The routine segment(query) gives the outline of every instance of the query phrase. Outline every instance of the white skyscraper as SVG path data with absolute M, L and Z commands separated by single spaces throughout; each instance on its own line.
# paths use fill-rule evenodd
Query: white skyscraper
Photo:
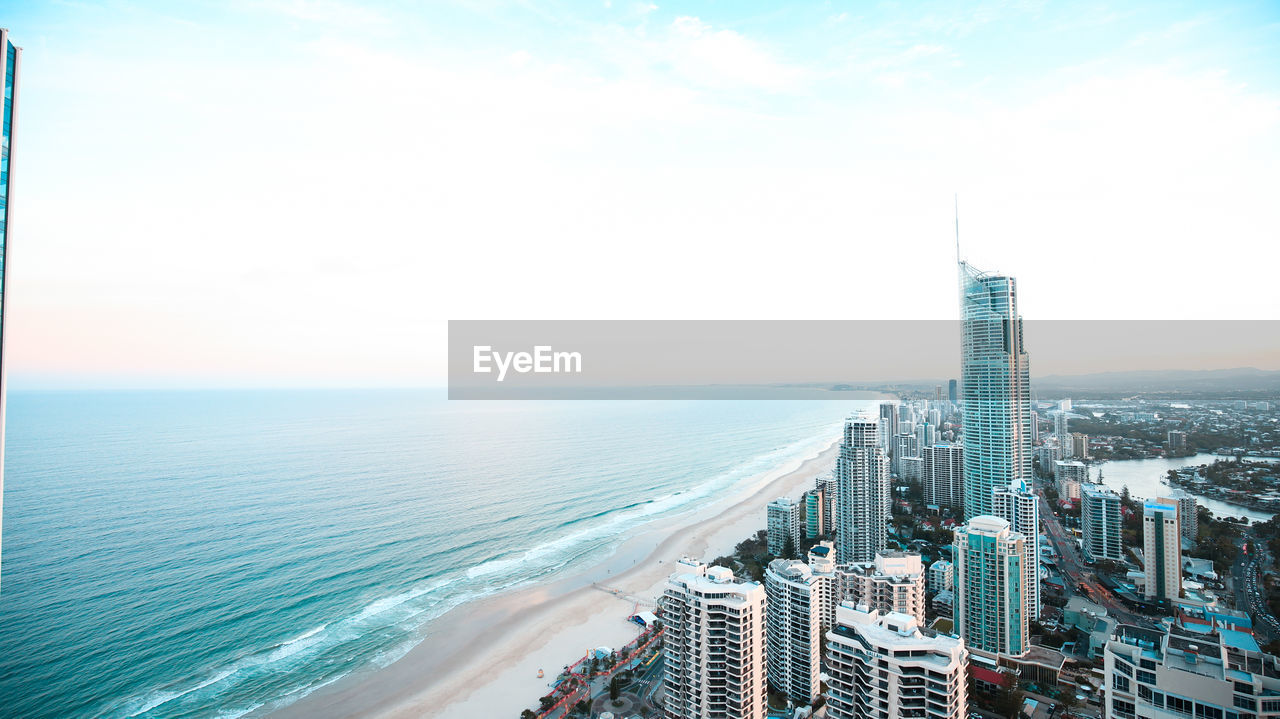
M 1028 622 L 1023 594 L 1025 552 L 1023 544 L 1027 541 L 1022 534 L 1012 531 L 1008 521 L 994 516 L 978 516 L 955 531 L 955 615 L 957 631 L 969 649 L 993 655 L 1023 656 L 1029 647 Z
M 766 594 L 763 586 L 753 582 L 738 582 L 728 568 L 708 566 L 693 560 L 681 559 L 667 583 L 662 604 L 662 620 L 664 624 L 665 692 L 665 715 L 667 719 L 706 719 L 710 717 L 741 717 L 745 719 L 765 719 L 767 711 L 766 647 L 765 612 Z
M 838 564 L 872 561 L 876 553 L 885 549 L 890 508 L 890 480 L 888 462 L 879 444 L 878 423 L 875 418 L 863 415 L 846 420 L 840 452 L 836 462 L 836 475 L 838 488 L 836 534 Z
M 798 560 L 774 559 L 767 568 L 765 574 L 767 633 L 768 682 L 773 689 L 784 694 L 797 705 L 808 705 L 820 692 L 820 647 L 824 598 L 823 579 L 814 575 L 808 564 Z
M 1145 594 L 1146 598 L 1161 600 L 1176 599 L 1181 596 L 1182 563 L 1181 558 L 1181 530 L 1178 501 L 1166 498 L 1158 498 L 1145 501 L 1143 507 Z
M 899 416 L 896 402 L 882 402 L 879 407 L 879 418 L 877 439 L 883 452 L 887 458 L 893 449 L 892 444 L 894 438 L 899 432 Z
M 1198 535 L 1198 505 L 1195 496 L 1180 489 L 1172 491 L 1171 496 L 1179 505 L 1179 519 L 1183 537 L 1194 542 Z
M 877 554 L 873 562 L 840 565 L 837 570 L 841 586 L 841 601 L 870 607 L 885 613 L 896 612 L 911 616 L 921 623 L 925 621 L 925 574 L 920 554 L 900 552 L 883 552 Z
M 819 589 L 822 594 L 820 622 L 824 633 L 833 626 L 835 618 L 835 609 L 839 602 L 841 589 L 838 578 L 834 544 L 828 541 L 823 541 L 810 548 L 808 559 L 810 571 L 819 581 Z
M 916 434 L 900 434 L 895 438 L 894 447 L 890 463 L 892 473 L 902 476 L 901 461 L 906 458 L 913 458 L 919 456 L 919 446 Z
M 950 444 L 936 444 L 923 448 L 922 485 L 925 504 L 956 509 L 962 508 L 964 487 L 963 478 L 963 446 Z
M 1027 540 L 1023 545 L 1025 555 L 1023 563 L 1024 575 L 1023 591 L 1026 602 L 1026 615 L 1029 620 L 1038 619 L 1040 612 L 1039 571 L 1039 545 L 1037 539 L 1039 535 L 1039 501 L 1037 496 L 1023 484 L 1017 487 L 996 488 L 993 492 L 992 505 L 992 514 L 1009 522 L 1012 530 L 1023 535 Z
M 1120 497 L 1113 491 L 1103 485 L 1093 484 L 1083 484 L 1081 488 L 1081 512 L 1082 552 L 1088 561 L 1110 560 L 1123 561 L 1124 551 L 1122 539 L 1121 504 Z
M 961 719 L 967 715 L 967 674 L 968 652 L 960 640 L 922 630 L 916 619 L 907 615 L 855 608 L 846 603 L 837 608 L 837 624 L 827 635 L 827 670 L 829 677 L 826 705 L 829 719 Z
M 776 557 L 789 557 L 799 551 L 801 540 L 805 533 L 805 504 L 790 497 L 780 497 L 767 505 L 767 548 L 769 553 Z

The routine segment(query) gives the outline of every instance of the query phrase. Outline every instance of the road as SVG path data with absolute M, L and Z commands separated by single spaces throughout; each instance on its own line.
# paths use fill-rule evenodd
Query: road
M 1251 552 L 1247 553 L 1242 548 L 1231 568 L 1231 581 L 1237 607 L 1247 612 L 1254 619 L 1254 630 L 1262 644 L 1280 636 L 1280 623 L 1272 614 L 1261 592 L 1262 561 L 1265 551 L 1260 543 L 1247 536 Z
M 1096 575 L 1087 569 L 1079 548 L 1072 536 L 1066 532 L 1052 508 L 1045 499 L 1042 492 L 1037 489 L 1040 499 L 1042 521 L 1052 544 L 1059 556 L 1058 565 L 1067 585 L 1066 589 L 1069 594 L 1081 594 L 1078 587 L 1081 583 L 1089 588 L 1086 599 L 1107 609 L 1110 615 L 1120 622 L 1146 626 L 1150 620 L 1132 612 L 1098 581 Z

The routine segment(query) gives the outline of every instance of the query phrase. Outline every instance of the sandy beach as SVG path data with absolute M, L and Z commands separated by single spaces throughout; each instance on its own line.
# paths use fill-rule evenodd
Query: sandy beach
M 796 496 L 812 486 L 814 478 L 832 468 L 839 445 L 835 441 L 810 457 L 791 461 L 745 483 L 742 490 L 691 512 L 656 521 L 625 541 L 592 569 L 540 585 L 523 588 L 458 607 L 438 620 L 422 642 L 397 661 L 381 669 L 356 672 L 272 713 L 271 717 L 334 719 L 346 717 L 437 717 L 445 719 L 516 716 L 549 691 L 548 683 L 562 668 L 597 646 L 620 647 L 636 637 L 639 629 L 625 619 L 639 603 L 640 609 L 651 608 L 674 562 L 684 555 L 707 561 L 730 553 L 737 543 L 766 526 L 765 505 L 778 496 Z M 545 678 L 537 678 L 538 669 L 545 669 Z

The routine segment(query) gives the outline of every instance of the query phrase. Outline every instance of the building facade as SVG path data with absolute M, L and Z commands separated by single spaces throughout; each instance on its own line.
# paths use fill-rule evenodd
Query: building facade
M 927 575 L 927 588 L 928 592 L 935 594 L 942 591 L 953 589 L 953 564 L 949 561 L 940 559 L 933 562 L 929 567 Z
M 925 504 L 956 509 L 962 509 L 964 498 L 964 484 L 963 477 L 964 465 L 963 446 L 948 444 L 935 444 L 924 448 L 922 455 L 922 489 Z
M 777 557 L 794 557 L 799 550 L 804 533 L 804 504 L 790 497 L 779 497 L 767 505 L 767 548 L 770 555 Z
M 1059 460 L 1054 463 L 1053 470 L 1055 480 L 1067 480 L 1084 483 L 1089 481 L 1088 465 L 1080 461 L 1074 460 Z
M 1177 488 L 1172 494 L 1171 498 L 1178 502 L 1179 510 L 1179 517 L 1181 532 L 1183 537 L 1194 542 L 1198 536 L 1198 504 L 1195 496 Z
M 1023 543 L 1024 557 L 1022 565 L 1024 573 L 1023 596 L 1026 605 L 1025 614 L 1028 620 L 1038 619 L 1040 612 L 1039 542 L 1035 539 L 1039 536 L 1039 497 L 1024 486 L 999 488 L 993 491 L 993 515 L 1006 520 L 1013 531 L 1022 535 L 1027 540 Z
M 4 95 L 2 114 L 2 132 L 0 136 L 0 520 L 3 515 L 4 463 L 4 422 L 7 397 L 7 365 L 5 353 L 8 303 L 7 290 L 8 250 L 11 244 L 12 208 L 11 202 L 13 146 L 16 123 L 18 95 L 22 50 L 14 45 L 7 29 L 0 29 L 0 52 L 3 58 Z
M 1121 499 L 1116 493 L 1103 485 L 1097 484 L 1084 484 L 1081 489 L 1081 510 L 1082 552 L 1086 560 L 1093 562 L 1103 560 L 1124 561 L 1124 549 L 1122 540 Z
M 974 518 L 955 531 L 955 616 L 957 631 L 969 649 L 985 652 L 992 655 L 1022 656 L 1027 650 L 1029 639 L 1023 587 L 1025 554 L 1024 545 L 1027 540 L 1019 533 L 1012 531 L 1008 521 L 994 516 L 982 516 Z
M 920 622 L 925 622 L 925 575 L 920 554 L 901 552 L 883 552 L 876 555 L 872 562 L 841 565 L 837 568 L 841 587 L 840 600 L 858 606 L 864 605 L 885 613 L 896 612 L 914 617 Z
M 825 488 L 819 487 L 807 491 L 802 497 L 804 525 L 804 536 L 809 539 L 815 539 L 830 532 L 830 516 L 827 511 L 827 500 Z
M 827 635 L 828 690 L 826 696 L 829 719 L 961 719 L 967 715 L 967 674 L 968 654 L 961 640 L 927 632 L 910 616 L 852 607 L 846 603 L 837 609 L 837 624 Z
M 838 489 L 836 533 L 837 561 L 841 564 L 872 561 L 877 553 L 886 547 L 890 501 L 890 476 L 888 462 L 879 444 L 879 428 L 876 418 L 863 415 L 846 419 L 840 450 L 836 463 L 836 477 Z
M 1147 599 L 1165 600 L 1176 599 L 1181 596 L 1181 529 L 1177 501 L 1166 498 L 1145 500 L 1143 507 L 1144 564 L 1145 582 L 1144 594 Z
M 784 694 L 797 705 L 808 705 L 820 694 L 820 654 L 824 593 L 821 586 L 822 579 L 814 575 L 807 563 L 798 560 L 774 559 L 765 570 L 765 588 L 767 597 L 766 628 L 768 683 L 774 690 Z
M 1087 459 L 1090 457 L 1089 448 L 1089 435 L 1080 433 L 1071 433 L 1071 452 L 1070 456 L 1081 459 Z
M 837 569 L 834 544 L 829 541 L 822 541 L 809 549 L 808 562 L 811 573 L 819 579 L 819 589 L 822 595 L 820 605 L 821 612 L 820 621 L 823 634 L 831 629 L 835 620 L 835 610 L 840 601 L 841 589 Z
M 665 628 L 663 648 L 665 663 L 665 719 L 707 719 L 711 717 L 741 717 L 745 719 L 764 719 L 767 715 L 766 639 L 765 618 L 766 593 L 764 587 L 754 582 L 738 582 L 728 568 L 708 566 L 693 560 L 681 559 L 664 592 L 661 617 Z
M 1029 362 L 1023 343 L 1022 319 L 1018 313 L 1016 281 L 1011 277 L 983 273 L 961 262 L 962 376 L 964 413 L 963 426 L 964 450 L 964 515 L 966 519 L 992 514 L 992 493 L 994 489 L 1032 480 L 1031 417 Z
M 1280 659 L 1262 653 L 1252 635 L 1233 630 L 1190 631 L 1176 625 L 1160 630 L 1121 624 L 1116 627 L 1104 653 L 1105 716 L 1115 719 L 1276 719 L 1280 716 Z

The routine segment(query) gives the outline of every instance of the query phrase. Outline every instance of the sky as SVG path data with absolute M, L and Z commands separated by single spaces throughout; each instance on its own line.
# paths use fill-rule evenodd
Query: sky
M 506 2 L 499 0 L 356 3 L 335 0 L 5 3 L 0 16 L 24 52 L 14 156 L 6 348 L 11 388 L 434 385 L 445 378 L 447 319 L 950 319 L 958 316 L 954 202 L 958 194 L 961 251 L 975 266 L 1018 276 L 1024 317 L 1036 319 L 1280 319 L 1275 283 L 1280 226 L 1280 6 L 1273 2 L 1218 3 L 876 2 Z

